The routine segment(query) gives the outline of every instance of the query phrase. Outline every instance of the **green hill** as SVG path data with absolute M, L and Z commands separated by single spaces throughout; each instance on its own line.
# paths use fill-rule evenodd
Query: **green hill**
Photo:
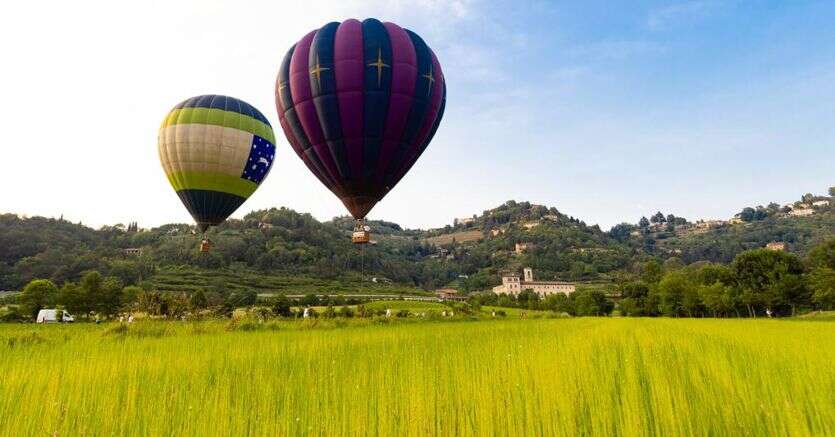
M 701 261 L 727 262 L 740 252 L 775 241 L 786 242 L 788 250 L 801 254 L 835 233 L 835 211 L 830 207 L 817 207 L 812 215 L 796 217 L 763 208 L 759 217 L 747 223 L 732 225 L 725 223 L 702 231 L 685 219 L 675 218 L 672 226 L 619 224 L 607 232 L 551 207 L 523 202 L 509 201 L 461 223 L 430 230 L 405 229 L 393 222 L 370 221 L 375 244 L 367 245 L 362 253 L 349 242 L 354 220 L 343 216 L 324 222 L 283 207 L 253 211 L 239 220 L 232 219 L 208 233 L 214 248 L 207 254 L 198 253 L 199 238 L 191 225 L 170 224 L 150 229 L 121 224 L 94 229 L 60 219 L 38 217 L 24 218 L 10 214 L 0 215 L 0 290 L 17 290 L 34 278 L 48 278 L 58 283 L 79 278 L 86 271 L 95 270 L 119 278 L 126 284 L 138 284 L 162 290 L 177 291 L 218 288 L 234 290 L 253 289 L 259 292 L 318 293 L 343 293 L 362 292 L 386 294 L 411 293 L 452 284 L 465 291 L 484 290 L 498 283 L 500 272 L 531 266 L 539 279 L 555 279 L 597 283 L 611 281 L 635 271 L 635 266 L 649 259 L 679 258 L 686 263 Z M 140 249 L 141 255 L 124 251 L 128 249 Z

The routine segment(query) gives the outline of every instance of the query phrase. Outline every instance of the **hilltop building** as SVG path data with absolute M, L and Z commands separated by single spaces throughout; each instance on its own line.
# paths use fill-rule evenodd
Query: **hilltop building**
M 522 278 L 516 273 L 507 273 L 502 275 L 502 284 L 493 288 L 493 292 L 497 294 L 507 294 L 515 296 L 525 290 L 531 290 L 543 297 L 548 295 L 560 293 L 568 295 L 574 292 L 576 288 L 574 283 L 558 281 L 535 281 L 532 268 L 524 268 L 524 278 Z
M 472 217 L 466 217 L 462 218 L 455 218 L 453 222 L 454 225 L 466 225 L 473 224 L 476 220 Z
M 123 253 L 127 256 L 141 256 L 142 254 L 142 249 L 140 248 L 125 248 L 127 249 L 123 249 Z
M 789 214 L 791 216 L 808 216 L 814 214 L 815 211 L 811 208 L 803 207 L 805 208 L 797 208 L 792 210 Z
M 770 242 L 764 247 L 769 250 L 780 251 L 786 251 L 787 247 L 785 242 Z

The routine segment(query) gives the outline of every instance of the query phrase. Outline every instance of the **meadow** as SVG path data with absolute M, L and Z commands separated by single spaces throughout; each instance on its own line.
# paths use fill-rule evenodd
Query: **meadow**
M 835 428 L 835 325 L 832 321 L 579 318 L 571 319 L 505 319 L 472 321 L 360 320 L 317 320 L 255 323 L 203 322 L 138 322 L 131 325 L 0 325 L 0 435 L 620 435 L 833 435 Z

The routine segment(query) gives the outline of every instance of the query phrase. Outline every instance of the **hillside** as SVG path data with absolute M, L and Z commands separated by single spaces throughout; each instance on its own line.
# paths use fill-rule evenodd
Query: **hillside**
M 324 222 L 286 208 L 253 211 L 240 220 L 230 220 L 209 232 L 214 246 L 209 254 L 198 253 L 199 238 L 189 224 L 170 224 L 151 229 L 117 225 L 95 229 L 63 220 L 39 217 L 23 218 L 10 214 L 0 215 L 0 290 L 16 290 L 34 278 L 48 278 L 58 283 L 79 278 L 85 271 L 94 270 L 119 278 L 124 283 L 171 291 L 190 291 L 215 288 L 232 290 L 251 289 L 261 292 L 316 293 L 410 293 L 452 284 L 466 291 L 486 289 L 498 283 L 500 272 L 531 266 L 538 278 L 591 282 L 610 281 L 634 271 L 636 265 L 652 258 L 662 260 L 676 256 L 686 263 L 701 261 L 727 262 L 740 252 L 776 241 L 785 242 L 788 250 L 802 255 L 813 245 L 835 234 L 835 211 L 830 207 L 816 207 L 814 215 L 796 216 L 778 212 L 766 213 L 749 222 L 703 226 L 678 217 L 667 225 L 620 224 L 607 232 L 551 207 L 523 202 L 511 201 L 440 229 L 422 230 L 405 229 L 393 222 L 369 221 L 375 242 L 361 253 L 349 240 L 354 221 L 346 216 Z M 128 248 L 139 249 L 141 254 L 124 252 Z

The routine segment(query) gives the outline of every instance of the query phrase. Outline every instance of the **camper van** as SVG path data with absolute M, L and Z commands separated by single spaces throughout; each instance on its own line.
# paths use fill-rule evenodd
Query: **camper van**
M 70 323 L 74 322 L 74 317 L 70 314 L 64 310 L 48 309 L 43 309 L 38 312 L 36 323 Z

